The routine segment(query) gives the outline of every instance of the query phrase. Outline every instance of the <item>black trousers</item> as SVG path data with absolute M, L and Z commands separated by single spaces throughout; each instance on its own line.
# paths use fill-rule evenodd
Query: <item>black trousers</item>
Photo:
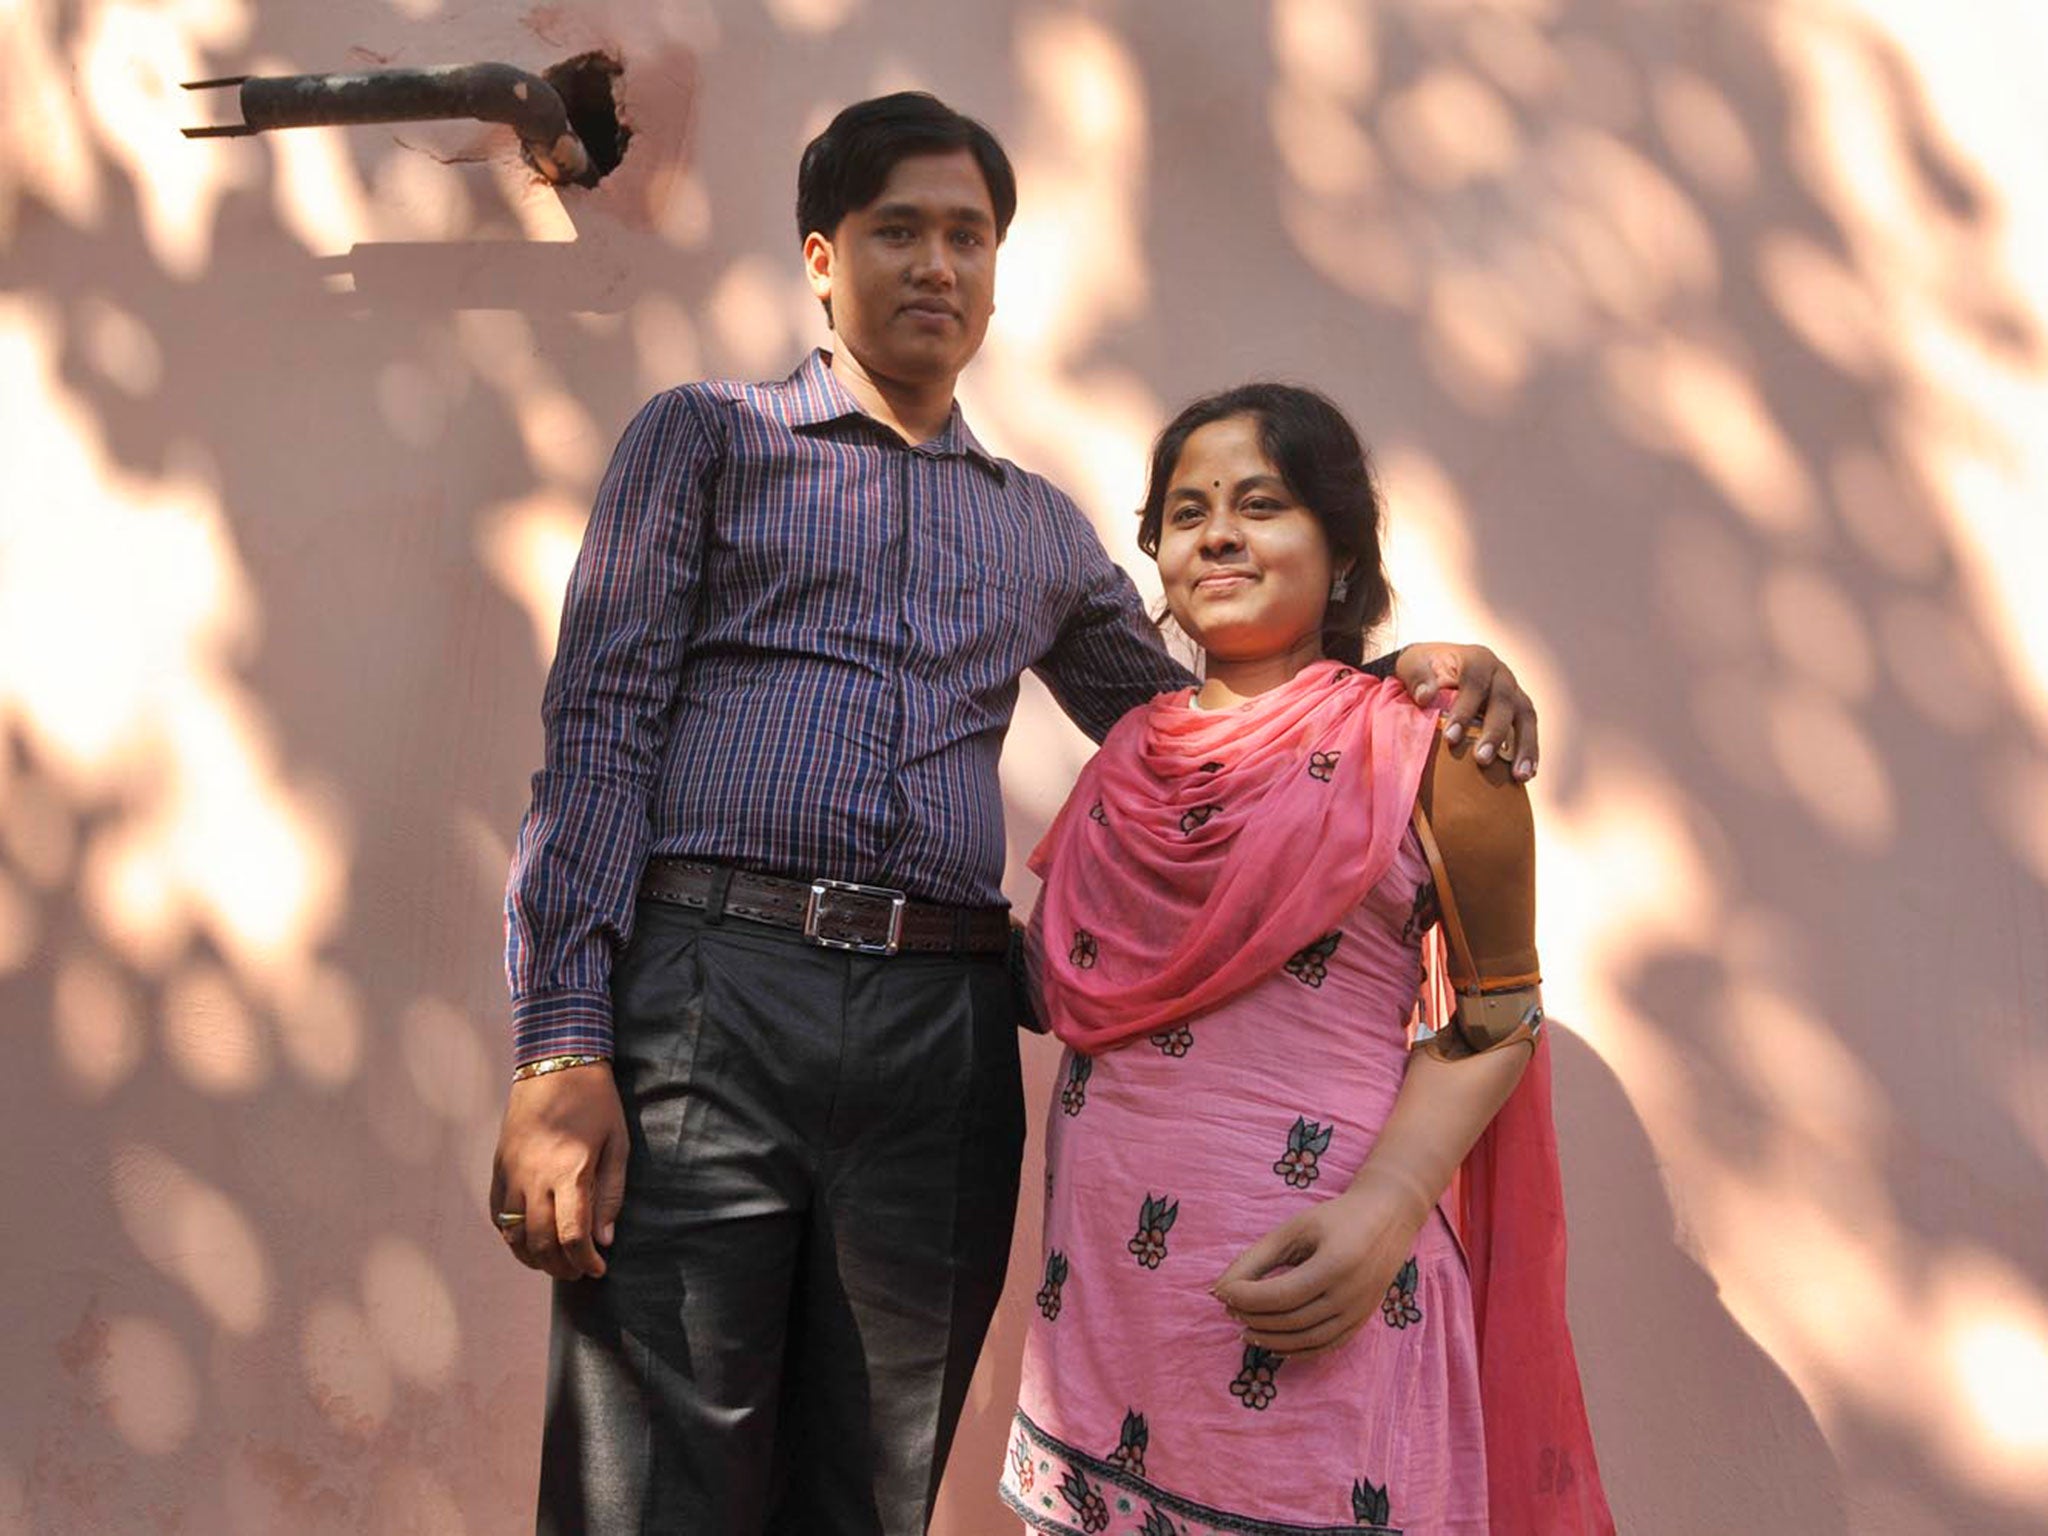
M 1024 1133 L 1022 1095 L 1009 976 L 1000 957 L 872 957 L 822 949 L 776 930 L 645 901 L 613 974 L 617 1075 L 631 1137 L 626 1196 L 603 1280 L 556 1283 L 539 1518 L 541 1532 L 912 1536 L 925 1530 L 978 1351 L 1005 1278 Z

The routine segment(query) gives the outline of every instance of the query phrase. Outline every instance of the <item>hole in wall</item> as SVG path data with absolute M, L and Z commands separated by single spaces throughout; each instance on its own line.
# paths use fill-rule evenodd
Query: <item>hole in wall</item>
M 619 59 L 594 50 L 563 61 L 543 71 L 543 79 L 560 94 L 572 128 L 590 155 L 595 181 L 608 174 L 621 163 L 632 131 L 618 116 L 615 82 L 624 72 Z

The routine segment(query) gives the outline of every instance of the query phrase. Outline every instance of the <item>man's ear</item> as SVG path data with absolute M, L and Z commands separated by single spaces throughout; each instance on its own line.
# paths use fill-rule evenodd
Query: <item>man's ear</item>
M 814 296 L 829 306 L 836 263 L 836 258 L 832 242 L 819 232 L 813 231 L 806 235 L 803 245 L 803 258 L 806 277 Z

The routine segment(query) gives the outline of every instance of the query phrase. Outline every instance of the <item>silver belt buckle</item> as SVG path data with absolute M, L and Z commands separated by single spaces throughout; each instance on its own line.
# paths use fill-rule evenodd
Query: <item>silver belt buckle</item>
M 817 946 L 868 954 L 892 956 L 898 953 L 907 897 L 903 890 L 825 879 L 814 879 L 811 883 L 804 913 L 802 936 Z M 822 905 L 828 894 L 834 891 L 887 900 L 891 903 L 887 940 L 880 945 L 857 940 L 828 938 L 818 931 Z

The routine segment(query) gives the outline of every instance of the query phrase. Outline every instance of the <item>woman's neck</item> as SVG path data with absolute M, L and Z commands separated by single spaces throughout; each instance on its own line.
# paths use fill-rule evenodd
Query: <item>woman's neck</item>
M 1286 684 L 1303 669 L 1323 659 L 1320 636 L 1308 636 L 1285 652 L 1249 658 L 1207 658 L 1204 681 L 1195 700 L 1204 709 L 1224 709 L 1238 706 Z

